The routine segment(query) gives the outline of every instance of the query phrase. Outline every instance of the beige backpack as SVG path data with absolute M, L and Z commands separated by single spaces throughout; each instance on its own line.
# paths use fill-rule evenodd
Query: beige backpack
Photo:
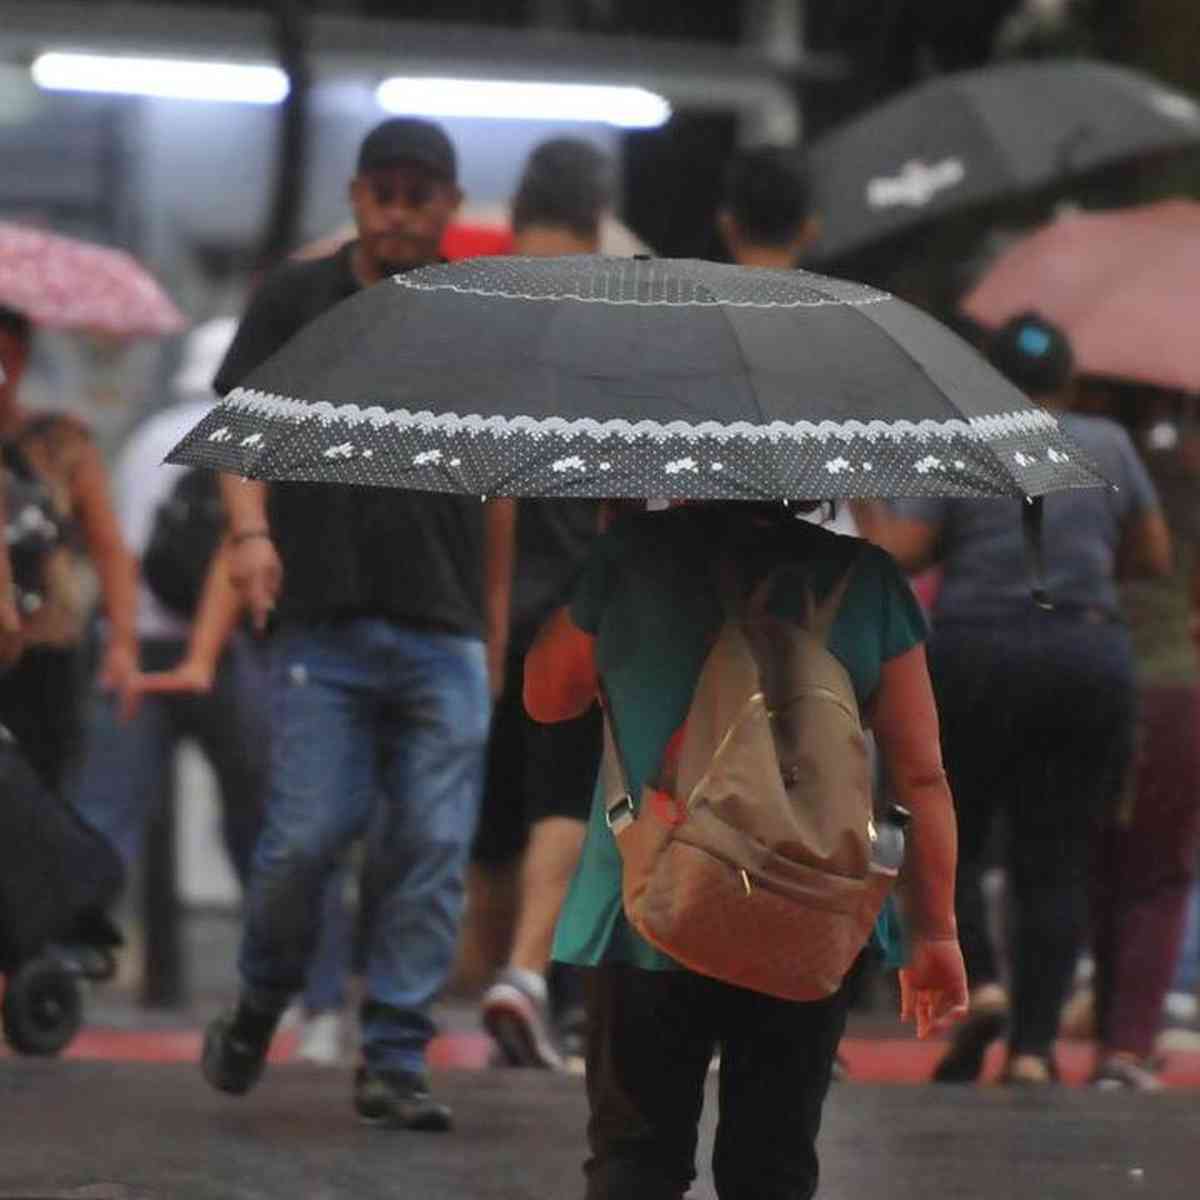
M 607 702 L 602 772 L 607 818 L 622 857 L 623 903 L 629 922 L 645 939 L 693 971 L 761 992 L 793 1000 L 817 1000 L 835 993 L 866 941 L 901 865 L 903 810 L 882 837 L 874 817 L 869 752 L 850 676 L 827 648 L 828 636 L 854 570 L 852 563 L 819 606 L 808 591 L 805 619 L 799 624 L 769 616 L 765 603 L 775 576 L 770 576 L 740 605 L 730 563 L 719 567 L 727 616 L 704 663 L 684 725 L 673 741 L 655 787 L 647 786 L 635 807 Z

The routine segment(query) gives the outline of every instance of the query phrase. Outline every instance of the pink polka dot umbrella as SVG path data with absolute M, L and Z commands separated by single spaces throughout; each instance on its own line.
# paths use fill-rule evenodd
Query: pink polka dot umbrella
M 0 305 L 28 316 L 36 325 L 60 329 L 82 329 L 118 337 L 160 336 L 181 331 L 188 322 L 149 272 L 126 252 L 18 224 L 0 221 Z

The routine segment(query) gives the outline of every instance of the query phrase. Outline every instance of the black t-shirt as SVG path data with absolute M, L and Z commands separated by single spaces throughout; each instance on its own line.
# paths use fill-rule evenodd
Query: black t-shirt
M 350 485 L 273 482 L 269 487 L 269 513 L 272 531 L 285 571 L 279 616 L 307 621 L 333 620 L 358 616 L 382 616 L 401 623 L 479 636 L 483 631 L 482 600 L 483 511 L 479 498 Z M 287 264 L 268 277 L 254 295 L 213 384 L 216 391 L 224 396 L 303 327 L 360 288 L 351 266 L 352 243 L 328 258 Z
M 600 501 L 580 498 L 546 499 L 522 499 L 518 506 L 511 614 L 510 653 L 524 653 L 541 623 L 553 609 L 568 602 L 584 557 L 599 528 Z

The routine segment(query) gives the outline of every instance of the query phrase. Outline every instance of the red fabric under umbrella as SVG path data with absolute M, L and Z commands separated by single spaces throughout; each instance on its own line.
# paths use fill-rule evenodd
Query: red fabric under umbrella
M 180 332 L 188 323 L 151 274 L 126 252 L 38 229 L 0 221 L 0 305 L 27 315 L 36 325 L 61 329 L 82 329 L 118 337 L 157 336 Z
M 441 243 L 441 253 L 447 260 L 454 261 L 474 257 L 511 254 L 513 250 L 513 235 L 511 229 L 504 225 L 494 225 L 486 223 L 465 221 L 453 223 L 447 227 Z
M 1196 321 L 1200 305 L 1200 203 L 1175 200 L 1120 210 L 1066 215 L 1011 246 L 999 256 L 962 303 L 966 314 L 990 328 L 1023 311 L 1034 310 L 1061 326 L 1070 337 L 1079 367 L 1085 373 L 1144 382 L 1163 387 L 1200 391 L 1200 338 Z

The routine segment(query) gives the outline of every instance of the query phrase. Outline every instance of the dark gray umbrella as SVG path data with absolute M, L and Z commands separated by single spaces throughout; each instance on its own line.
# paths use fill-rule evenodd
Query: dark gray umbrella
M 813 145 L 810 159 L 816 209 L 822 216 L 822 234 L 812 250 L 813 261 L 831 261 L 943 215 L 1012 195 L 1031 192 L 1114 163 L 1200 144 L 1200 107 L 1193 100 L 1136 71 L 1083 59 L 1008 63 L 939 77 L 909 90 L 822 138 Z
M 396 275 L 354 296 L 312 323 L 213 410 L 177 447 L 170 459 L 269 480 L 320 480 L 488 495 L 725 498 L 1028 495 L 1103 482 L 1049 414 L 1033 405 L 958 337 L 919 310 L 873 288 L 802 272 L 741 268 L 702 261 L 581 258 L 483 258 Z

